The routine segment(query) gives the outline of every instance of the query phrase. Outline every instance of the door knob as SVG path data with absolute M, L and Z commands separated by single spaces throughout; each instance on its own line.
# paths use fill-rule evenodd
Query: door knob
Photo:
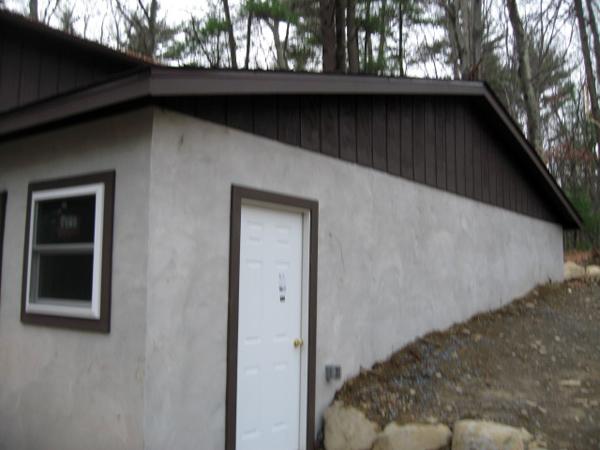
M 297 348 L 301 347 L 304 343 L 303 339 L 299 338 L 295 338 L 293 342 L 294 347 Z

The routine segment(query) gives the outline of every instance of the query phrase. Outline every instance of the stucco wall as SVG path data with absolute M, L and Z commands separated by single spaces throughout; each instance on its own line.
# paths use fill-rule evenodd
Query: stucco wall
M 466 199 L 379 172 L 171 112 L 147 109 L 0 144 L 0 190 L 9 190 L 0 302 L 0 449 L 195 448 L 222 450 L 224 445 L 230 196 L 232 183 L 319 200 L 320 212 L 318 293 L 317 410 L 319 417 L 341 383 L 326 384 L 323 370 L 326 363 L 340 363 L 346 378 L 429 330 L 445 327 L 482 310 L 497 307 L 540 282 L 562 278 L 562 233 L 559 226 Z M 111 333 L 107 335 L 21 324 L 19 317 L 27 184 L 34 181 L 112 169 L 117 172 L 112 285 Z
M 320 208 L 319 241 L 317 363 L 317 410 L 319 417 L 341 383 L 325 383 L 324 364 L 340 363 L 344 376 L 351 376 L 428 330 L 444 328 L 479 311 L 497 307 L 539 283 L 562 278 L 562 232 L 560 226 L 489 206 L 382 173 L 175 113 L 157 110 L 154 119 L 151 160 L 146 373 L 144 421 L 146 444 L 149 449 L 224 448 L 229 229 L 231 184 L 236 184 L 318 200 Z
M 149 151 L 151 137 L 152 109 L 139 111 L 0 144 L 0 190 L 8 190 L 8 198 L 0 299 L 0 449 L 143 449 L 143 384 L 145 340 L 146 268 Z M 20 320 L 21 286 L 26 213 L 27 190 L 29 182 L 78 175 L 105 170 L 116 170 L 111 329 L 109 335 L 22 324 Z

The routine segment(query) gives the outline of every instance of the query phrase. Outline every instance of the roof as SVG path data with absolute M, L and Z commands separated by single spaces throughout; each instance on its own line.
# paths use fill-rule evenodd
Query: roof
M 57 46 L 65 46 L 68 48 L 76 48 L 93 54 L 108 62 L 129 64 L 133 66 L 148 65 L 152 63 L 152 60 L 141 55 L 132 53 L 126 53 L 116 50 L 93 41 L 60 31 L 43 23 L 22 15 L 14 13 L 4 9 L 0 9 L 0 21 L 2 32 L 11 33 L 11 32 L 26 33 L 28 38 L 34 40 L 42 40 L 47 43 Z
M 6 140 L 32 130 L 100 112 L 111 111 L 118 107 L 135 104 L 147 100 L 174 97 L 270 95 L 414 95 L 469 97 L 478 100 L 494 119 L 495 126 L 501 127 L 503 133 L 511 137 L 522 153 L 557 207 L 561 222 L 565 228 L 579 228 L 582 224 L 581 218 L 537 153 L 486 82 L 469 81 L 416 79 L 354 75 L 253 71 L 211 70 L 203 69 L 164 67 L 146 61 L 141 65 L 134 66 L 131 70 L 83 87 L 76 88 L 30 104 L 14 108 L 0 114 L 0 140 Z M 0 16 L 0 26 L 9 23 L 59 40 L 64 44 L 98 53 L 99 57 L 122 58 L 139 63 L 140 59 L 114 51 L 94 43 L 62 33 L 26 19 L 2 12 Z

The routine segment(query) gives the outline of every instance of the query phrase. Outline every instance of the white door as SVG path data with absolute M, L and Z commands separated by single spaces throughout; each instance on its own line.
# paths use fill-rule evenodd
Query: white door
M 238 340 L 236 434 L 236 450 L 299 450 L 304 444 L 302 425 L 306 423 L 302 416 L 305 405 L 303 398 L 303 366 L 307 349 L 298 340 L 303 338 L 302 326 L 303 302 L 303 214 L 299 213 L 242 204 L 241 217 Z

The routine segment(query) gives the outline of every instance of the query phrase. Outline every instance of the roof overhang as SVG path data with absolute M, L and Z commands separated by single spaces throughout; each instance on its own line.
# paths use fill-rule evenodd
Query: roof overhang
M 76 117 L 145 99 L 194 96 L 287 95 L 409 95 L 450 96 L 472 97 L 483 101 L 495 114 L 500 124 L 518 144 L 526 158 L 533 166 L 545 190 L 549 191 L 561 213 L 563 226 L 568 229 L 579 228 L 583 225 L 580 216 L 547 169 L 544 163 L 511 117 L 486 83 L 475 81 L 432 80 L 349 75 L 193 69 L 152 66 L 123 77 L 0 114 L 0 140 L 6 140 L 31 130 Z

